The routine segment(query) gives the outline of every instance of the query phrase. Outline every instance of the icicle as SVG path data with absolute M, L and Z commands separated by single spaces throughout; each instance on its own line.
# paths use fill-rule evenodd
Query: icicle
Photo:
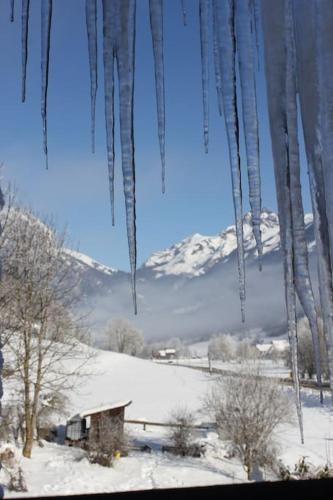
M 165 103 L 164 80 L 164 67 L 163 44 L 163 0 L 150 0 L 149 6 L 150 8 L 150 21 L 154 55 L 155 75 L 156 99 L 157 105 L 158 127 L 158 131 L 162 171 L 162 192 L 165 193 Z
M 203 110 L 204 140 L 205 152 L 208 153 L 209 129 L 209 23 L 208 25 L 209 17 L 209 0 L 199 0 L 199 8 L 200 30 L 201 54 L 202 87 Z
M 185 4 L 185 0 L 181 0 L 181 7 L 183 18 L 183 23 L 185 27 L 187 23 L 187 16 Z
M 98 82 L 97 75 L 97 9 L 96 0 L 86 0 L 85 10 L 86 12 L 86 20 L 88 43 L 89 62 L 90 74 L 90 85 L 91 107 L 91 130 L 92 152 L 95 153 L 95 118 L 96 98 Z
M 259 159 L 259 141 L 257 107 L 254 54 L 253 49 L 251 27 L 251 0 L 236 0 L 236 34 L 242 101 L 243 119 L 246 149 L 249 186 L 249 194 L 252 217 L 252 225 L 258 253 L 259 267 L 261 271 L 262 249 L 261 232 L 260 228 L 261 216 L 261 185 Z
M 294 263 L 295 283 L 298 296 L 309 322 L 312 335 L 313 351 L 314 349 L 317 380 L 320 391 L 320 399 L 323 403 L 322 383 L 321 376 L 321 361 L 319 341 L 319 334 L 315 304 L 309 270 L 308 263 L 308 255 L 304 223 L 304 212 L 303 208 L 300 175 L 300 167 L 299 150 L 297 132 L 298 127 L 297 120 L 296 77 L 296 61 L 294 31 L 294 25 L 290 0 L 286 0 L 286 41 L 287 45 L 286 60 L 286 115 L 288 135 L 288 169 L 287 173 L 290 181 L 290 187 L 292 226 L 292 232 Z
M 10 21 L 13 22 L 14 22 L 14 16 L 15 4 L 15 0 L 10 0 Z
M 251 16 L 251 20 L 253 35 L 254 43 L 256 48 L 257 66 L 258 72 L 260 69 L 260 63 L 259 42 L 259 22 L 260 16 L 259 11 L 258 0 L 250 0 Z
M 22 32 L 21 36 L 22 50 L 22 102 L 25 102 L 26 92 L 26 73 L 28 53 L 28 32 L 29 16 L 29 12 L 30 0 L 22 0 Z
M 115 157 L 114 148 L 114 65 L 116 36 L 115 17 L 115 6 L 109 2 L 103 2 L 103 50 L 104 72 L 105 111 L 106 135 L 109 188 L 111 211 L 112 225 L 115 226 L 114 192 L 114 161 Z
M 221 80 L 221 72 L 219 55 L 217 25 L 216 26 L 217 20 L 215 15 L 213 15 L 213 47 L 214 63 L 215 79 L 217 95 L 218 107 L 220 116 L 222 116 L 223 103 L 222 99 Z
M 116 57 L 119 83 L 120 123 L 120 132 L 122 156 L 122 165 L 127 227 L 131 274 L 132 291 L 135 315 L 137 311 L 136 296 L 136 225 L 135 202 L 135 174 L 134 151 L 133 111 L 134 79 L 135 29 L 135 0 L 103 0 L 103 18 L 105 89 L 105 107 L 107 131 L 108 162 L 112 167 L 112 190 L 113 185 L 114 141 L 113 137 L 114 123 L 113 114 L 114 80 L 113 72 L 114 68 L 114 57 Z
M 272 144 L 279 217 L 281 246 L 284 258 L 285 295 L 287 313 L 289 342 L 291 347 L 293 380 L 294 384 L 296 405 L 302 443 L 304 441 L 297 354 L 296 305 L 294 278 L 294 265 L 291 199 L 290 194 L 290 177 L 288 168 L 291 150 L 294 146 L 293 137 L 289 136 L 287 110 L 286 96 L 287 74 L 287 54 L 285 25 L 286 21 L 285 12 L 285 3 L 274 0 L 263 0 L 262 5 L 262 11 L 264 31 L 265 61 L 268 105 Z
M 333 13 L 333 6 L 331 1 L 324 0 L 315 4 L 316 10 L 317 40 L 317 66 L 319 91 L 319 118 L 317 123 L 320 131 L 320 142 L 322 153 L 322 162 L 325 188 L 327 195 L 325 199 L 326 203 L 326 212 L 328 223 L 328 228 L 330 251 L 331 262 L 333 262 L 333 174 L 332 170 L 333 154 L 333 94 L 333 35 L 332 31 Z
M 305 144 L 309 170 L 310 189 L 314 216 L 314 223 L 318 263 L 318 278 L 325 339 L 327 345 L 331 393 L 333 402 L 333 300 L 332 277 L 332 265 L 330 252 L 329 229 L 330 224 L 327 215 L 327 198 L 331 197 L 331 188 L 326 185 L 324 170 L 322 135 L 325 135 L 325 129 L 322 129 L 322 107 L 325 102 L 325 90 L 321 88 L 320 79 L 320 67 L 330 73 L 332 68 L 323 66 L 321 40 L 318 30 L 324 27 L 318 27 L 318 9 L 323 9 L 324 16 L 328 16 L 328 22 L 332 15 L 332 4 L 318 3 L 311 0 L 305 3 L 294 0 L 293 11 L 295 24 L 298 84 Z M 332 49 L 329 44 L 325 49 L 326 56 L 330 51 L 332 55 Z M 325 190 L 329 187 L 328 196 Z M 330 78 L 329 73 L 326 80 Z
M 234 12 L 233 0 L 214 0 L 213 4 L 215 21 L 217 29 L 217 35 L 219 56 L 222 79 L 222 92 L 225 122 L 228 142 L 232 181 L 233 198 L 236 226 L 238 261 L 239 284 L 242 321 L 245 321 L 245 270 L 243 236 L 242 205 L 242 199 L 241 176 L 239 150 L 238 115 L 237 111 L 236 88 L 235 51 Z
M 2 373 L 4 361 L 3 359 L 2 348 L 3 347 L 2 343 L 1 332 L 0 333 L 0 418 L 1 416 L 1 401 L 3 394 Z M 2 211 L 4 207 L 5 203 L 4 197 L 3 194 L 1 187 L 0 188 L 0 211 Z M 1 260 L 0 263 L 0 283 L 2 278 Z M 0 222 L 0 237 L 2 233 L 2 225 Z M 1 468 L 1 463 L 0 466 Z
M 41 110 L 43 125 L 43 139 L 44 151 L 46 159 L 46 168 L 48 168 L 48 158 L 47 135 L 47 97 L 48 87 L 49 65 L 50 39 L 52 11 L 52 0 L 43 0 L 41 3 L 41 95 Z

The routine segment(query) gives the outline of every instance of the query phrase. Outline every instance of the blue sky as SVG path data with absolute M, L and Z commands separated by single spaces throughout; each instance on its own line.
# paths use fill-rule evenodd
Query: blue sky
M 107 179 L 103 91 L 103 72 L 101 52 L 99 60 L 99 84 L 97 105 L 96 152 L 93 156 L 90 150 L 90 108 L 88 62 L 84 8 L 84 0 L 55 0 L 52 25 L 48 115 L 49 171 L 45 171 L 45 163 L 42 150 L 42 135 L 40 109 L 40 0 L 32 0 L 31 5 L 27 97 L 25 105 L 20 102 L 21 83 L 20 24 L 20 2 L 16 2 L 16 18 L 13 24 L 9 22 L 9 2 L 0 2 L 0 64 L 2 75 L 0 83 L 0 160 L 3 164 L 2 176 L 16 183 L 21 201 L 43 214 L 54 214 L 60 227 L 67 225 L 73 245 L 99 261 L 116 268 L 129 269 L 122 188 L 118 123 L 116 127 L 116 228 L 111 227 Z M 135 91 L 135 145 L 136 149 L 138 266 L 152 253 L 164 248 L 195 232 L 214 235 L 233 222 L 233 210 L 227 146 L 225 137 L 224 120 L 218 116 L 213 71 L 211 64 L 210 141 L 208 156 L 204 152 L 202 133 L 202 118 L 198 16 L 198 0 L 187 0 L 188 20 L 187 27 L 183 26 L 179 0 L 166 0 L 165 5 L 166 136 L 166 194 L 161 194 L 159 150 L 158 146 L 153 62 L 147 0 L 138 0 Z M 261 152 L 263 206 L 276 210 L 275 190 L 267 116 L 263 66 L 262 61 L 258 81 Z M 242 160 L 244 188 L 244 211 L 248 210 L 244 147 L 242 145 Z M 307 182 L 303 171 L 305 210 L 310 211 Z

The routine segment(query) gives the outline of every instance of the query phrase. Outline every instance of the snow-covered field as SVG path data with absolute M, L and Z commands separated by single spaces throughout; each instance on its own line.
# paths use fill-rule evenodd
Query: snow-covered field
M 137 451 L 130 452 L 129 456 L 118 459 L 110 469 L 88 463 L 84 451 L 53 443 L 45 443 L 43 448 L 36 446 L 31 459 L 20 458 L 29 491 L 21 496 L 61 495 L 78 493 L 122 491 L 155 488 L 220 484 L 246 481 L 246 475 L 239 461 L 235 458 L 230 459 L 226 457 L 227 444 L 219 441 L 215 432 L 202 430 L 197 438 L 206 444 L 206 454 L 200 458 L 180 458 L 161 451 L 161 444 L 168 442 L 165 428 L 149 427 L 144 431 L 141 425 L 126 424 L 131 437 L 137 444 L 149 444 L 153 450 L 150 454 Z M 168 421 L 170 412 L 177 407 L 186 405 L 190 409 L 198 412 L 202 406 L 202 400 L 212 384 L 214 377 L 198 370 L 154 363 L 120 354 L 95 350 L 96 355 L 89 368 L 90 375 L 81 380 L 81 385 L 70 394 L 71 401 L 68 413 L 57 423 L 65 425 L 68 416 L 110 401 L 131 399 L 133 404 L 126 408 L 126 419 L 146 419 L 152 421 Z M 327 394 L 324 407 L 320 407 L 317 394 L 308 389 L 303 395 L 305 444 L 301 445 L 297 425 L 282 426 L 275 435 L 280 448 L 280 457 L 286 465 L 293 466 L 304 455 L 313 465 L 322 465 L 333 459 L 333 418 Z M 209 422 L 209 416 L 203 413 L 197 413 L 197 422 Z M 6 492 L 7 497 L 20 495 L 16 493 Z M 275 479 L 267 474 L 266 479 Z

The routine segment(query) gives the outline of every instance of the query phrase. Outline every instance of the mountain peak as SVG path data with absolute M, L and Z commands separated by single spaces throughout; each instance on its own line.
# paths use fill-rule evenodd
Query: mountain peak
M 147 260 L 143 266 L 152 270 L 157 278 L 167 275 L 184 275 L 188 277 L 194 277 L 204 274 L 214 265 L 219 261 L 225 260 L 226 261 L 237 248 L 237 243 L 235 225 L 230 225 L 222 232 L 216 235 L 210 236 L 206 236 L 196 233 L 184 239 L 180 242 L 164 250 L 155 253 Z M 276 250 L 279 248 L 279 226 L 277 214 L 266 208 L 262 209 L 261 223 L 262 237 L 264 245 L 264 252 Z M 246 252 L 251 250 L 255 251 L 255 241 L 253 236 L 251 218 L 251 213 L 247 212 L 243 218 L 244 247 Z

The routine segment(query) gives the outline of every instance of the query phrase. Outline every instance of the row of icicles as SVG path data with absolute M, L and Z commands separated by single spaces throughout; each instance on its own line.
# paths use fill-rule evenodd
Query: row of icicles
M 282 253 L 284 258 L 285 294 L 297 406 L 302 442 L 303 432 L 297 357 L 296 293 L 310 324 L 316 363 L 317 383 L 323 401 L 317 312 L 309 272 L 300 181 L 300 166 L 297 133 L 297 93 L 299 97 L 308 160 L 317 249 L 321 308 L 329 357 L 330 383 L 333 388 L 333 304 L 331 251 L 333 239 L 333 205 L 326 193 L 331 180 L 326 167 L 332 145 L 329 135 L 333 122 L 330 116 L 322 117 L 327 111 L 315 87 L 326 81 L 333 82 L 333 76 L 326 74 L 333 55 L 325 45 L 331 42 L 327 20 L 333 13 L 332 2 L 311 0 L 262 0 L 260 10 L 259 0 L 198 0 L 202 79 L 203 133 L 205 151 L 208 152 L 209 132 L 209 80 L 210 40 L 212 40 L 212 56 L 219 113 L 224 116 L 228 142 L 237 240 L 239 287 L 242 320 L 245 321 L 245 269 L 243 239 L 243 210 L 241 170 L 239 148 L 239 101 L 241 105 L 243 128 L 245 140 L 252 225 L 261 270 L 262 246 L 260 227 L 261 202 L 258 119 L 256 89 L 256 70 L 259 60 L 258 25 L 262 18 L 268 103 L 275 171 Z M 133 114 L 135 46 L 136 0 L 101 0 L 103 21 L 103 54 L 107 158 L 112 220 L 114 226 L 114 77 L 116 64 L 119 83 L 119 113 L 122 165 L 133 301 L 136 314 L 136 251 L 135 172 Z M 159 143 L 162 169 L 162 191 L 165 191 L 165 99 L 163 43 L 163 0 L 149 0 L 149 11 L 154 60 Z M 41 0 L 41 7 L 41 108 L 42 112 L 44 151 L 47 159 L 47 101 L 52 5 L 52 0 Z M 97 61 L 97 0 L 85 0 L 90 75 L 92 151 L 95 147 L 95 106 L 98 82 Z M 29 0 L 22 0 L 22 101 L 24 101 L 28 50 Z M 304 40 L 304 31 L 313 43 L 311 64 L 306 60 L 306 51 L 310 49 Z M 180 0 L 183 19 L 186 25 L 186 1 Z M 324 132 L 320 138 L 314 129 L 319 122 Z M 324 97 L 330 105 L 333 97 L 323 88 Z M 325 59 L 318 56 L 319 42 L 326 55 Z M 310 64 L 314 77 L 309 78 L 306 64 Z M 14 18 L 14 0 L 10 0 L 12 21 Z M 239 76 L 240 96 L 235 81 Z M 309 104 L 309 99 L 313 99 L 314 111 Z M 322 35 L 317 36 L 319 22 Z M 301 23 L 308 27 L 305 31 Z

